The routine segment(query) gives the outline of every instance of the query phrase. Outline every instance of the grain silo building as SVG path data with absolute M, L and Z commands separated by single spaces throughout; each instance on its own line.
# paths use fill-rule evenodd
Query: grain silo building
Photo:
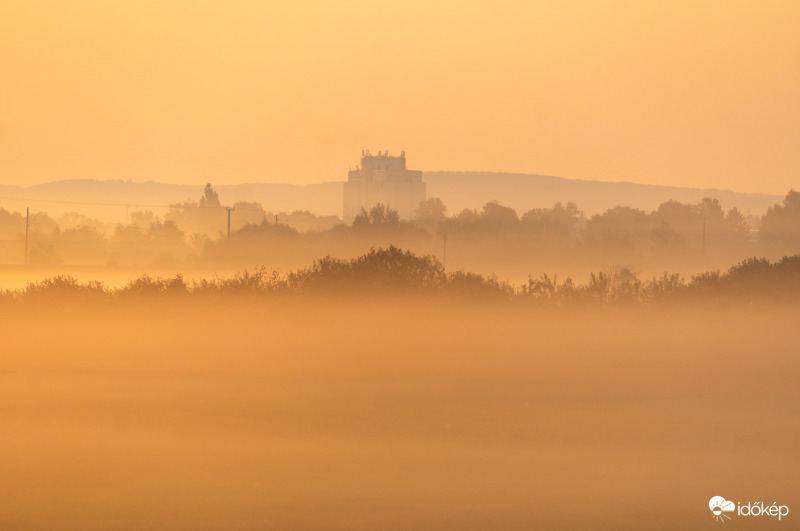
M 426 185 L 422 180 L 422 171 L 406 169 L 406 160 L 404 151 L 398 156 L 389 156 L 388 151 L 374 155 L 365 150 L 362 154 L 360 166 L 348 172 L 348 179 L 344 186 L 343 220 L 349 225 L 362 209 L 368 210 L 379 203 L 398 211 L 401 219 L 413 220 L 418 204 L 426 199 Z

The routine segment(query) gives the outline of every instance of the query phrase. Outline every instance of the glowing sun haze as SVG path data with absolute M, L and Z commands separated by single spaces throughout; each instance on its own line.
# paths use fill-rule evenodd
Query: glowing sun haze
M 361 149 L 407 151 L 411 168 L 426 170 L 481 170 L 548 174 L 566 177 L 783 193 L 800 181 L 800 2 L 675 2 L 405 1 L 401 2 L 205 1 L 3 1 L 0 5 L 0 183 L 29 184 L 72 178 L 153 180 L 178 183 L 288 182 L 297 184 L 346 179 L 347 166 L 357 164 Z

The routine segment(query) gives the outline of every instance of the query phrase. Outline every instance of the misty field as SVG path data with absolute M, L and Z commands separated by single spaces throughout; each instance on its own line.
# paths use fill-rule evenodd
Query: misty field
M 796 504 L 800 431 L 800 395 L 796 305 L 682 305 L 671 308 L 541 310 L 512 304 L 439 302 L 384 296 L 380 297 L 239 299 L 104 305 L 36 304 L 2 307 L 2 355 L 0 365 L 0 529 L 489 529 L 586 528 L 689 529 L 714 525 L 706 505 L 712 495 Z M 737 529 L 775 523 L 752 517 L 736 521 Z

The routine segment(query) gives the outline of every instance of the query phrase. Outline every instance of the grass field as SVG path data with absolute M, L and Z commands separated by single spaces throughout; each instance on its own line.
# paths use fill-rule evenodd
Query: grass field
M 796 338 L 800 315 L 793 306 L 706 307 L 698 305 L 656 309 L 537 310 L 512 304 L 442 303 L 384 298 L 237 300 L 77 306 L 68 303 L 12 305 L 1 309 L 0 376 L 0 529 L 700 529 L 716 527 L 707 504 L 711 496 L 784 504 L 799 511 L 800 363 Z M 779 524 L 771 518 L 735 518 L 736 529 L 792 528 L 792 513 Z

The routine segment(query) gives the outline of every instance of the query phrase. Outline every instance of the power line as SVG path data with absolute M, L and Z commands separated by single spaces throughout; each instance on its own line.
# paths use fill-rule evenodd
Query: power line
M 39 202 L 59 204 L 68 204 L 90 206 L 130 207 L 132 203 L 108 203 L 98 202 L 70 201 L 51 199 L 38 199 L 4 196 L 0 196 L 0 200 L 7 200 L 31 202 Z M 174 208 L 187 209 L 191 208 L 200 209 L 226 209 L 226 206 L 200 205 L 183 204 L 179 203 L 167 204 L 169 205 L 149 204 L 135 204 L 136 207 L 153 208 Z M 243 210 L 262 211 L 266 212 L 263 208 L 245 207 L 240 206 L 239 209 Z
M 131 204 L 115 203 L 85 202 L 83 201 L 70 201 L 47 199 L 38 199 L 4 196 L 0 196 L 0 200 L 10 200 L 21 201 L 38 202 L 62 204 L 69 204 L 93 206 L 100 206 L 123 207 L 128 206 Z M 168 208 L 172 205 L 140 204 L 139 206 L 151 208 Z M 198 206 L 196 208 L 207 208 Z

